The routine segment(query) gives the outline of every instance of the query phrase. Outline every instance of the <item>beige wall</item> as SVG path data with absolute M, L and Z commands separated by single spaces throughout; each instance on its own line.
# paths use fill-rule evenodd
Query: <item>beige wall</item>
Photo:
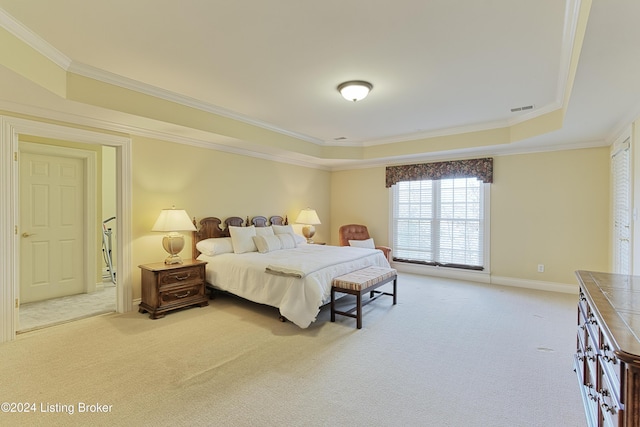
M 332 208 L 331 217 L 332 228 L 331 233 L 331 243 L 335 245 L 339 243 L 338 229 L 342 225 L 354 223 L 367 225 L 370 235 L 378 245 L 389 245 L 389 214 L 390 210 L 389 201 L 390 190 L 385 187 L 385 168 L 381 167 L 332 172 L 331 180 L 331 204 Z
M 252 217 L 258 215 L 287 215 L 290 223 L 294 222 L 300 210 L 308 206 L 316 209 L 322 224 L 316 227 L 315 241 L 328 241 L 331 229 L 330 202 L 330 172 L 196 147 L 138 137 L 134 137 L 132 146 L 133 156 L 133 225 L 133 265 L 162 261 L 166 256 L 161 243 L 163 234 L 150 231 L 161 210 L 173 206 L 185 209 L 190 216 L 199 219 L 209 215 L 224 219 L 230 216 Z M 133 297 L 140 298 L 140 273 L 134 270 Z M 181 257 L 191 257 L 191 233 L 185 233 L 186 241 Z
M 578 269 L 609 271 L 609 166 L 608 147 L 522 155 L 494 157 L 494 183 L 491 187 L 491 271 L 493 276 L 557 283 L 575 284 L 574 271 Z M 332 229 L 332 242 L 337 243 L 337 229 L 341 224 L 355 222 L 367 224 L 376 242 L 388 245 L 389 207 L 389 193 L 384 184 L 385 167 L 334 172 L 331 181 Z M 537 264 L 545 264 L 545 273 L 537 273 Z
M 574 271 L 578 269 L 609 271 L 609 147 L 498 157 L 494 158 L 494 183 L 491 189 L 491 268 L 493 275 L 559 283 L 575 284 Z M 537 264 L 545 264 L 545 273 L 537 273 Z
M 166 255 L 161 245 L 162 234 L 149 231 L 161 209 L 173 206 L 186 209 L 192 217 L 217 216 L 223 219 L 229 216 L 287 215 L 292 224 L 300 209 L 308 206 L 316 209 L 322 222 L 317 228 L 315 240 L 338 244 L 338 226 L 351 222 L 367 224 L 376 243 L 389 245 L 389 190 L 384 187 L 385 167 L 377 167 L 331 172 L 197 147 L 138 137 L 133 137 L 133 156 L 133 265 L 161 261 Z M 610 259 L 609 228 L 609 147 L 589 149 L 494 157 L 495 181 L 491 189 L 491 269 L 494 276 L 530 280 L 574 284 L 573 270 L 580 269 L 609 271 Z M 140 275 L 134 270 L 133 297 L 140 298 Z M 182 257 L 190 257 L 191 237 L 187 232 L 187 242 Z M 546 271 L 541 274 L 536 271 L 537 264 L 545 264 Z

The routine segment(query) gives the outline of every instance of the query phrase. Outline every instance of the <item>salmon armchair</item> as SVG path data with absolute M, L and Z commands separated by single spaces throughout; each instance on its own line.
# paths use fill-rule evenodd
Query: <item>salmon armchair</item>
M 367 240 L 371 238 L 368 231 L 367 227 L 365 225 L 355 224 L 347 224 L 349 225 L 344 225 L 339 228 L 339 242 L 340 246 L 350 246 L 349 240 Z M 382 251 L 389 262 L 391 263 L 392 260 L 391 255 L 391 248 L 386 246 L 375 246 L 375 249 L 378 249 Z

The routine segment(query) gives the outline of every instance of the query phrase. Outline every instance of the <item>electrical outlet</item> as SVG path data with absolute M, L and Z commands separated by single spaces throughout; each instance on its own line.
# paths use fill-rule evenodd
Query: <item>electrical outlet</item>
M 538 272 L 541 273 L 545 271 L 545 267 L 544 264 L 538 264 L 537 269 Z

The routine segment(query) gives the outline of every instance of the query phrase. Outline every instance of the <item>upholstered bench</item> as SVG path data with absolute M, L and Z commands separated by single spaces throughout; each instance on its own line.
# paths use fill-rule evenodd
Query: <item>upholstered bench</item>
M 355 318 L 357 322 L 357 329 L 362 329 L 362 307 L 368 304 L 383 295 L 393 296 L 393 305 L 397 304 L 397 272 L 395 269 L 382 267 L 369 267 L 334 278 L 332 282 L 331 295 L 331 322 L 335 322 L 335 314 Z M 335 292 L 350 294 L 356 296 L 356 306 L 347 311 L 337 311 L 335 305 Z M 377 291 L 375 289 L 393 280 L 393 293 Z M 370 292 L 370 298 L 363 303 L 361 296 L 367 292 Z M 355 310 L 356 314 L 352 314 Z

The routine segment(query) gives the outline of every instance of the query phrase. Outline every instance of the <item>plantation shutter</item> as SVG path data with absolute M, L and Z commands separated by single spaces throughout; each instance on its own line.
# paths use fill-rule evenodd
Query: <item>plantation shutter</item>
M 387 186 L 392 187 L 393 207 L 392 218 L 393 261 L 479 270 L 483 270 L 485 265 L 485 184 L 493 182 L 493 158 L 387 167 Z
M 630 146 L 630 140 L 626 139 L 612 156 L 613 202 L 614 236 L 614 247 L 613 260 L 615 273 L 624 274 L 631 274 L 631 207 Z

